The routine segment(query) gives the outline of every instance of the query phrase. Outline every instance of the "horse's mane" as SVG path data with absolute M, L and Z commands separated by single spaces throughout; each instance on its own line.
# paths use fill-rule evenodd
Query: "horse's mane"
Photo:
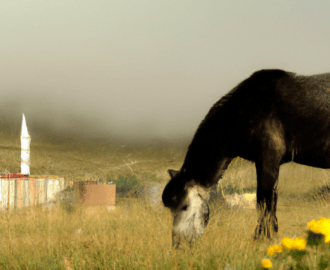
M 217 111 L 222 107 L 223 107 L 230 101 L 237 91 L 239 89 L 240 85 L 240 84 L 234 88 L 225 95 L 217 102 L 210 108 L 209 112 L 203 121 L 203 122 L 208 118 L 210 117 Z

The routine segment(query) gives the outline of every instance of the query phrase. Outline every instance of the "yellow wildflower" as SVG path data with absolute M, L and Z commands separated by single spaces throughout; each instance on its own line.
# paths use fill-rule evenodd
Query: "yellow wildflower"
M 271 256 L 272 256 L 277 253 L 281 253 L 283 250 L 283 249 L 282 245 L 276 245 L 269 247 L 267 250 L 267 254 Z
M 297 238 L 296 240 L 295 238 L 294 247 L 296 249 L 301 250 L 305 250 L 306 248 L 306 242 L 307 242 L 305 238 Z
M 315 219 L 311 221 L 310 221 L 307 226 L 307 228 L 311 231 L 315 233 L 321 233 L 320 229 L 319 228 L 318 223 Z
M 281 242 L 282 246 L 286 249 L 288 250 L 292 249 L 305 250 L 306 246 L 306 239 L 302 238 L 292 239 L 286 237 L 281 240 Z
M 292 239 L 285 237 L 281 240 L 282 247 L 283 246 L 285 249 L 290 250 L 292 246 Z
M 270 260 L 268 259 L 263 259 L 261 263 L 261 266 L 264 268 L 272 268 L 272 264 Z
M 325 243 L 326 243 L 330 242 L 330 219 L 324 218 L 321 217 L 321 220 L 317 221 L 315 220 L 310 221 L 307 226 L 309 230 L 315 233 L 319 234 L 323 234 L 325 237 Z

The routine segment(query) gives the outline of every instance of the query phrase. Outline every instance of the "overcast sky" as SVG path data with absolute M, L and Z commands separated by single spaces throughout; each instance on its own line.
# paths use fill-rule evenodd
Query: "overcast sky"
M 330 1 L 287 1 L 282 0 L 270 1 L 230 1 L 219 0 L 205 1 L 183 0 L 103 0 L 90 1 L 58 0 L 54 1 L 20 0 L 2 0 L 0 6 L 0 117 L 10 116 L 13 122 L 21 123 L 21 112 L 25 113 L 29 130 L 42 127 L 76 135 L 94 137 L 119 138 L 124 141 L 149 140 L 153 138 L 167 139 L 186 138 L 191 139 L 200 122 L 214 103 L 241 81 L 259 69 L 278 68 L 307 75 L 330 72 Z

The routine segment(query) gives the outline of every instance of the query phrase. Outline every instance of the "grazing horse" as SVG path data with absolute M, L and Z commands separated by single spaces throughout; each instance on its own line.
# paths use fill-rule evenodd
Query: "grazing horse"
M 304 76 L 281 70 L 261 70 L 254 73 L 215 103 L 199 126 L 189 147 L 183 164 L 180 171 L 169 170 L 171 179 L 163 191 L 162 198 L 164 205 L 170 209 L 174 218 L 172 237 L 174 247 L 178 246 L 183 239 L 192 245 L 202 234 L 208 222 L 209 212 L 206 194 L 218 183 L 232 160 L 238 156 L 255 163 L 257 175 L 257 208 L 260 214 L 259 221 L 255 231 L 254 240 L 266 236 L 270 239 L 278 230 L 278 224 L 276 215 L 277 195 L 277 187 L 280 165 L 292 161 L 297 163 L 320 168 L 330 168 L 330 73 L 308 76 Z

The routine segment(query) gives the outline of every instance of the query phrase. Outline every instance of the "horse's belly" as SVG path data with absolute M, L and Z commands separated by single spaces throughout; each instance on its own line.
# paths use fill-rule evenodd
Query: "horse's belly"
M 330 152 L 328 151 L 319 151 L 315 150 L 313 151 L 308 151 L 301 153 L 293 153 L 293 161 L 300 164 L 319 168 L 330 168 Z

